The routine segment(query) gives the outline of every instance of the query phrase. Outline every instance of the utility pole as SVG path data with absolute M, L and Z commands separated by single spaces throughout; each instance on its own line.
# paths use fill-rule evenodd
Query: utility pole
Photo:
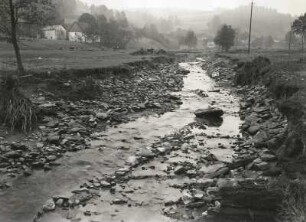
M 254 6 L 253 0 L 252 0 L 251 7 L 250 21 L 249 28 L 249 34 L 248 49 L 248 54 L 250 54 L 251 41 L 251 37 L 252 25 L 253 9 L 253 4 Z
M 289 54 L 291 49 L 292 35 L 292 30 L 290 30 L 289 39 Z

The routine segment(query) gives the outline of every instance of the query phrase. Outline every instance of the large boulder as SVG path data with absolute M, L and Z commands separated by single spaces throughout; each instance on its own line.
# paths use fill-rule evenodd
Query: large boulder
M 219 117 L 223 116 L 224 112 L 222 109 L 216 108 L 208 108 L 206 109 L 200 109 L 196 110 L 194 114 L 197 116 L 195 117 L 202 118 L 221 118 Z

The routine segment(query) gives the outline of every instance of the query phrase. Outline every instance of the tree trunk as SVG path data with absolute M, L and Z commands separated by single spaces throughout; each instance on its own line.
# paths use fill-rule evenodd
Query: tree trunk
M 302 46 L 302 52 L 304 52 L 304 31 L 302 34 L 302 44 L 301 42 Z
M 24 68 L 22 62 L 19 45 L 18 45 L 16 28 L 17 24 L 16 16 L 13 4 L 13 0 L 9 0 L 10 15 L 11 25 L 11 40 L 14 48 L 17 64 L 17 68 L 19 75 L 21 75 L 25 73 Z

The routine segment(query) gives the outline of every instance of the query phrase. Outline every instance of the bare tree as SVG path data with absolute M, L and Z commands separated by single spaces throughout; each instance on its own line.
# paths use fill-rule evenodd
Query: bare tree
M 41 25 L 52 18 L 52 13 L 49 13 L 48 16 L 42 16 L 54 9 L 52 5 L 51 1 L 47 0 L 1 0 L 0 7 L 0 31 L 7 39 L 13 45 L 16 58 L 17 66 L 17 70 L 19 74 L 23 74 L 25 72 L 21 57 L 20 50 L 18 42 L 18 23 L 22 20 L 32 23 L 36 23 Z

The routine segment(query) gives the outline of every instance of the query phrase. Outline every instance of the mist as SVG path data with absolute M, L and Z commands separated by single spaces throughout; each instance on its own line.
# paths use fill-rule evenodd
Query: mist
M 102 4 L 112 8 L 123 9 L 148 8 L 164 8 L 187 9 L 192 9 L 208 11 L 214 10 L 220 8 L 228 9 L 232 9 L 237 7 L 241 5 L 249 5 L 251 2 L 251 0 L 167 0 L 169 1 L 161 0 L 153 0 L 155 1 L 147 0 L 82 0 L 90 5 L 91 4 L 95 4 L 97 5 Z M 288 13 L 294 15 L 298 15 L 303 13 L 305 8 L 305 0 L 268 0 L 270 1 L 262 0 L 255 0 L 254 2 L 256 6 L 261 6 L 275 9 L 283 13 Z

